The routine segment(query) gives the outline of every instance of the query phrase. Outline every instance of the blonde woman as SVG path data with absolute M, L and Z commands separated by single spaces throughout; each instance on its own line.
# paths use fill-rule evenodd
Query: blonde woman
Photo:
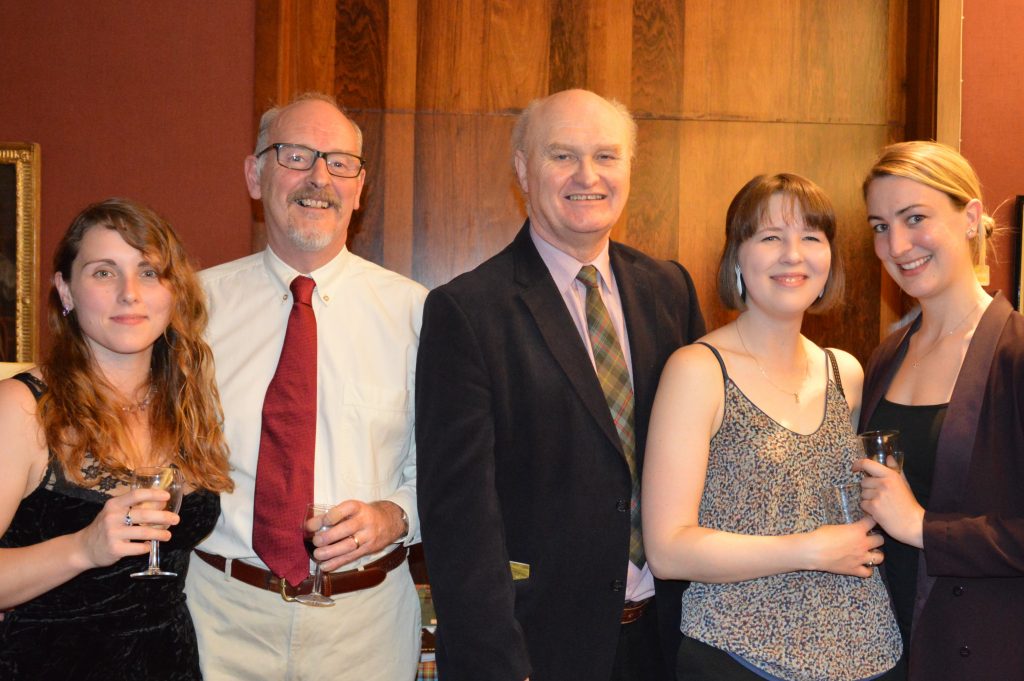
M 6 612 L 0 626 L 0 677 L 24 679 L 200 679 L 195 637 L 182 591 L 190 549 L 211 530 L 219 514 L 219 492 L 231 489 L 210 351 L 202 339 L 207 316 L 200 287 L 179 241 L 167 223 L 149 209 L 128 200 L 112 199 L 90 206 L 77 216 L 57 247 L 49 310 L 53 344 L 48 358 L 40 367 L 0 383 L 0 606 Z M 167 500 L 167 491 L 128 488 L 131 471 L 146 466 L 176 466 L 184 476 L 186 494 L 179 514 L 144 507 L 144 502 Z M 163 542 L 162 568 L 179 573 L 176 579 L 150 581 L 128 577 L 145 566 L 149 539 Z
M 862 428 L 899 430 L 905 454 L 905 477 L 866 460 L 857 465 L 864 471 L 863 505 L 893 541 L 887 541 L 886 576 L 908 651 L 910 680 L 969 680 L 1021 678 L 1024 674 L 1024 450 L 1024 320 L 1001 295 L 990 297 L 976 280 L 974 267 L 994 224 L 984 209 L 979 180 L 968 162 L 952 148 L 932 142 L 907 142 L 885 147 L 863 185 L 876 254 L 889 274 L 921 307 L 912 324 L 888 337 L 872 356 L 867 368 Z
M 650 426 L 642 487 L 645 546 L 653 572 L 661 578 L 692 580 L 682 600 L 682 643 L 678 655 L 677 678 L 684 681 L 782 679 L 793 681 L 884 679 L 901 655 L 899 636 L 877 566 L 883 559 L 880 536 L 868 534 L 874 523 L 869 517 L 849 525 L 829 525 L 825 496 L 832 486 L 854 482 L 853 466 L 860 448 L 852 427 L 859 403 L 862 374 L 858 362 L 846 352 L 822 349 L 800 333 L 804 313 L 826 309 L 842 296 L 842 268 L 836 248 L 834 211 L 823 190 L 796 174 L 752 178 L 733 199 L 726 218 L 726 243 L 719 270 L 718 291 L 724 304 L 741 312 L 737 319 L 673 354 L 661 377 Z

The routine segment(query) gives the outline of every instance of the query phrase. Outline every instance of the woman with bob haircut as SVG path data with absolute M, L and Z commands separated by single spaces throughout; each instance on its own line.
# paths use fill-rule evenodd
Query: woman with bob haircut
M 652 414 L 642 485 L 645 548 L 653 573 L 663 579 L 692 580 L 683 597 L 682 640 L 676 672 L 680 680 L 784 679 L 788 681 L 850 681 L 886 677 L 901 655 L 900 637 L 877 566 L 882 560 L 880 535 L 868 534 L 875 522 L 868 517 L 847 525 L 832 524 L 826 496 L 835 485 L 856 482 L 852 467 L 862 449 L 851 425 L 858 413 L 862 374 L 857 360 L 845 352 L 821 348 L 800 334 L 804 313 L 822 311 L 842 298 L 843 272 L 835 241 L 835 217 L 830 201 L 817 185 L 796 174 L 753 177 L 736 195 L 727 210 L 725 247 L 719 267 L 718 290 L 724 304 L 741 312 L 735 320 L 674 353 L 664 368 Z
M 948 146 L 916 140 L 885 147 L 864 181 L 863 188 L 876 254 L 891 277 L 921 308 L 911 324 L 890 335 L 873 354 L 867 366 L 862 429 L 898 429 L 905 454 L 904 476 L 864 459 L 857 467 L 864 472 L 862 504 L 892 540 L 887 541 L 886 577 L 907 651 L 909 678 L 915 681 L 1005 679 L 1024 677 L 1024 465 L 1024 319 L 1002 295 L 987 295 L 974 274 L 995 223 L 984 210 L 979 179 L 965 158 Z
M 127 199 L 111 199 L 89 206 L 75 218 L 57 248 L 48 307 L 53 346 L 42 365 L 0 383 L 0 430 L 4 438 L 0 460 L 0 606 L 0 677 L 23 679 L 201 679 L 194 631 L 182 590 L 192 547 L 213 528 L 219 514 L 219 492 L 232 490 L 210 350 L 202 338 L 207 318 L 203 295 L 193 268 L 172 228 L 153 211 Z M 170 498 L 167 490 L 129 489 L 132 471 L 147 466 L 176 466 L 185 480 L 181 515 L 151 507 Z M 149 539 L 163 542 L 162 568 L 177 573 L 176 579 L 134 580 L 128 575 L 146 568 Z

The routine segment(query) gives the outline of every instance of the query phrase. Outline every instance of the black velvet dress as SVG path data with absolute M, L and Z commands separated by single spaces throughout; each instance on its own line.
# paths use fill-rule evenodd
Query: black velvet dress
M 0 627 L 0 679 L 42 681 L 59 679 L 119 681 L 203 679 L 199 668 L 196 637 L 183 590 L 191 549 L 212 530 L 219 514 L 219 496 L 203 490 L 185 495 L 180 512 L 181 523 L 171 529 L 172 539 L 160 545 L 161 568 L 179 573 L 177 578 L 137 580 L 128 575 L 146 568 L 148 555 L 124 558 L 111 566 L 87 570 L 65 583 L 6 612 Z M 11 548 L 31 545 L 85 528 L 95 517 L 109 497 L 105 490 L 124 484 L 103 471 L 91 460 L 83 466 L 89 489 L 68 483 L 59 467 L 51 465 L 40 486 L 21 502 L 5 534 L 0 539 L 0 547 Z M 41 386 L 18 376 L 38 394 Z

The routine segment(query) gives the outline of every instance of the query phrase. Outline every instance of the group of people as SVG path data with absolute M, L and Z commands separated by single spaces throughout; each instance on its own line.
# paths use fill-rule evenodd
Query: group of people
M 843 303 L 843 270 L 832 203 L 814 182 L 790 173 L 754 177 L 735 196 L 728 210 L 717 292 L 735 320 L 707 333 L 689 272 L 609 239 L 628 198 L 637 127 L 626 108 L 585 90 L 567 90 L 530 103 L 512 134 L 512 162 L 529 218 L 509 246 L 479 266 L 432 291 L 351 254 L 344 245 L 365 177 L 361 132 L 329 96 L 307 95 L 265 113 L 244 173 L 250 197 L 263 203 L 267 249 L 196 274 L 171 227 L 154 212 L 130 200 L 110 199 L 84 209 L 58 244 L 49 303 L 51 351 L 37 367 L 0 385 L 0 677 L 15 679 L 332 679 L 413 681 L 419 655 L 420 607 L 406 563 L 407 547 L 422 538 L 437 616 L 437 663 L 442 681 L 727 680 L 1006 679 L 1024 672 L 1024 470 L 1024 317 L 978 285 L 973 266 L 993 229 L 975 172 L 956 151 L 934 142 L 906 142 L 884 148 L 862 186 L 876 255 L 920 312 L 878 347 L 865 371 L 846 351 L 820 347 L 800 333 L 803 317 Z M 898 429 L 906 456 L 903 472 L 864 458 L 856 431 Z M 148 466 L 176 466 L 186 483 L 181 509 L 166 509 L 167 491 L 131 488 L 132 471 Z M 828 514 L 823 491 L 850 482 L 860 484 L 864 519 L 839 525 Z M 314 588 L 304 534 L 335 607 L 307 607 L 294 600 Z M 148 539 L 161 541 L 162 564 L 176 579 L 132 580 L 149 555 Z M 303 522 L 310 502 L 329 502 L 329 512 Z

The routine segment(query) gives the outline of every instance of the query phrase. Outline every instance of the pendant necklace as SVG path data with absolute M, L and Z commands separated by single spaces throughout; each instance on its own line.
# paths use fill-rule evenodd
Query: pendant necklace
M 967 314 L 956 323 L 949 331 L 944 334 L 940 334 L 928 347 L 924 352 L 918 354 L 918 358 L 911 364 L 911 368 L 916 369 L 920 363 L 934 350 L 941 341 L 950 336 L 980 307 L 982 301 L 978 301 L 975 306 L 970 309 Z
M 800 384 L 796 392 L 785 389 L 776 384 L 768 375 L 760 363 L 756 355 L 749 350 L 745 343 L 737 320 L 735 324 L 736 331 L 742 346 L 747 354 L 753 358 L 758 369 L 767 382 L 780 392 L 792 396 L 796 404 L 800 404 L 800 395 L 806 383 L 809 376 L 809 359 L 805 349 L 803 353 L 805 357 L 805 372 Z M 801 349 L 803 347 L 801 342 Z
M 151 401 L 156 391 L 155 385 L 151 383 L 145 397 L 140 401 L 121 407 L 122 411 L 127 414 L 132 414 L 138 412 L 145 412 Z

